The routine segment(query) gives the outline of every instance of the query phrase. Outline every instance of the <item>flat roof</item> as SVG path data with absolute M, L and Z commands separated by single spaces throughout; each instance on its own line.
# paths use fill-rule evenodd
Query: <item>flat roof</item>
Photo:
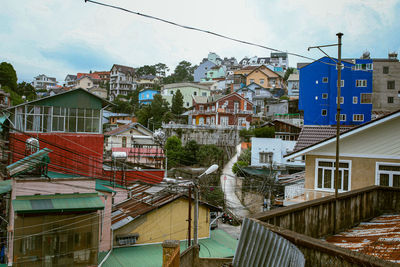
M 375 218 L 368 222 L 359 223 L 361 225 L 325 239 L 326 241 L 337 246 L 373 256 L 396 263 L 400 263 L 400 214 L 388 214 L 386 215 L 382 215 Z

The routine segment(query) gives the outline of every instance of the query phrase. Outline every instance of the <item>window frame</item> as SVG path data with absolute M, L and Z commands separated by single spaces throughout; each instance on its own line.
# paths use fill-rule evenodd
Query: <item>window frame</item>
M 361 79 L 363 80 L 356 80 L 356 87 L 367 87 L 367 80 L 365 79 Z
M 364 114 L 353 114 L 353 121 L 358 122 L 363 122 L 364 120 Z M 361 118 L 363 119 L 356 119 L 356 116 L 363 116 Z
M 395 88 L 395 81 L 393 80 L 388 80 L 387 83 L 387 89 L 390 90 L 394 90 Z
M 394 97 L 390 96 L 388 96 L 387 99 L 387 103 L 389 104 L 393 104 L 394 102 Z
M 372 104 L 372 93 L 361 93 L 360 96 L 360 104 Z M 363 103 L 363 95 L 369 95 L 370 102 L 365 103 L 364 101 Z
M 389 74 L 389 66 L 383 66 L 383 72 L 381 73 L 385 74 Z
M 329 80 L 328 77 L 322 77 L 322 83 L 328 83 Z
M 322 99 L 328 99 L 328 93 L 322 93 Z M 325 97 L 324 98 L 324 96 L 325 96 Z
M 357 96 L 353 96 L 352 99 L 352 103 L 354 104 L 358 104 L 358 97 Z
M 380 185 L 380 179 L 379 174 L 381 173 L 385 173 L 392 174 L 392 178 L 391 180 L 389 176 L 389 186 L 393 188 L 393 171 L 381 171 L 379 170 L 379 166 L 382 165 L 397 166 L 395 167 L 400 166 L 400 163 L 390 162 L 376 162 L 375 177 L 375 185 Z M 390 185 L 391 183 L 392 185 Z
M 322 109 L 321 112 L 321 116 L 327 116 L 327 109 Z M 324 112 L 325 110 L 325 115 L 323 114 Z
M 335 172 L 335 159 L 317 158 L 315 160 L 314 187 L 314 190 L 329 192 L 335 192 L 334 180 Z M 351 191 L 351 179 L 352 161 L 350 160 L 340 160 L 339 163 L 339 170 L 343 169 L 342 170 L 341 185 L 341 189 L 338 189 L 338 192 L 346 192 Z M 332 162 L 332 167 L 321 167 L 324 169 L 331 169 L 332 173 L 331 174 L 331 187 L 330 189 L 326 188 L 318 188 L 318 176 L 319 162 Z M 345 168 L 340 168 L 340 163 L 348 163 L 348 188 L 347 190 L 343 190 L 343 183 L 344 171 L 342 171 L 347 169 Z M 324 179 L 322 179 L 322 186 L 324 183 Z

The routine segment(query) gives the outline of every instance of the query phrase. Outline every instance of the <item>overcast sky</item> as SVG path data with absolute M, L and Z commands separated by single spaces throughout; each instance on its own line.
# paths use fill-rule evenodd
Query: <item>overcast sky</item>
M 215 52 L 221 57 L 235 57 L 239 60 L 246 56 L 270 56 L 270 51 L 226 40 L 213 36 L 176 27 L 135 15 L 78 0 L 0 0 L 0 61 L 10 62 L 17 71 L 19 81 L 32 81 L 33 77 L 43 73 L 63 81 L 66 75 L 93 70 L 110 70 L 114 63 L 136 67 L 164 62 L 173 70 L 179 61 L 186 60 L 196 65 L 211 51 Z M 343 32 L 343 57 L 360 57 L 365 50 L 370 51 L 373 58 L 386 57 L 389 51 L 400 51 L 400 0 L 337 0 L 333 1 L 313 0 L 208 0 L 197 1 L 183 0 L 113 0 L 98 0 L 107 3 L 111 3 L 134 11 L 159 17 L 179 23 L 212 31 L 235 38 L 315 58 L 323 57 L 319 51 L 306 51 L 309 46 L 336 43 L 336 32 Z M 293 66 L 306 60 L 290 56 L 289 64 Z M 337 56 L 337 48 L 326 49 L 331 56 Z

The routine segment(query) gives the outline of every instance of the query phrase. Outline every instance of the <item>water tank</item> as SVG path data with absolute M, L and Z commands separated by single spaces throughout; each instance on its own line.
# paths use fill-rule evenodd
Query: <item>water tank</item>
M 125 152 L 112 152 L 112 159 L 121 160 L 125 160 L 127 157 L 127 153 Z
M 370 52 L 366 50 L 367 51 L 363 52 L 362 57 L 362 59 L 369 59 L 370 57 Z

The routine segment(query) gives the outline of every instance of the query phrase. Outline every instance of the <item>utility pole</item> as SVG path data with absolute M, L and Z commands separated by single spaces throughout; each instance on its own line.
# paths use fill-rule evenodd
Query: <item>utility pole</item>
M 189 204 L 188 215 L 188 247 L 192 246 L 191 245 L 191 214 L 192 198 L 192 186 L 190 185 L 188 189 L 188 200 Z
M 198 206 L 199 202 L 198 187 L 197 183 L 195 183 L 194 188 L 195 203 L 194 214 L 194 240 L 193 244 L 196 245 L 198 245 Z
M 338 72 L 337 93 L 337 107 L 336 122 L 337 120 L 336 129 L 336 153 L 335 184 L 335 198 L 339 197 L 338 196 L 339 180 L 339 152 L 340 120 L 340 108 L 341 100 L 340 102 L 341 90 L 341 71 L 342 67 L 341 60 L 341 44 L 342 46 L 341 39 L 344 33 L 337 33 L 338 41 L 338 55 L 337 68 Z

